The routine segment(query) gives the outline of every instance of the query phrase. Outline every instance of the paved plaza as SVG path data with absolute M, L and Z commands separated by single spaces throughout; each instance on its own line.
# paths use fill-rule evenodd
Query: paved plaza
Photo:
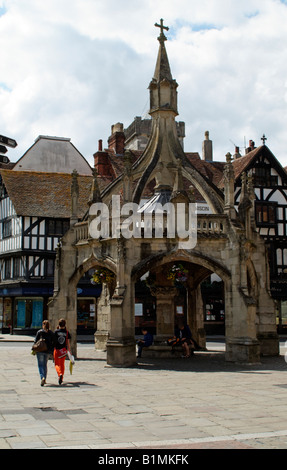
M 287 365 L 285 361 L 285 339 L 280 341 L 280 356 L 275 358 L 263 358 L 259 365 L 243 365 L 226 363 L 224 359 L 224 339 L 207 342 L 208 351 L 200 351 L 189 359 L 173 357 L 169 359 L 145 359 L 144 354 L 135 368 L 113 368 L 106 365 L 106 353 L 95 351 L 93 344 L 78 342 L 78 357 L 71 376 L 67 360 L 63 386 L 58 385 L 53 362 L 49 361 L 47 384 L 41 388 L 35 357 L 30 354 L 31 338 L 0 335 L 0 449 L 188 449 L 287 449 Z

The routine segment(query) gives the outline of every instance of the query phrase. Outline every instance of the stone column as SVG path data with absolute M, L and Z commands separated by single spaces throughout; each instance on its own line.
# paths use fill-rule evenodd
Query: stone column
M 157 333 L 154 339 L 154 343 L 159 343 L 164 342 L 174 336 L 174 299 L 177 294 L 177 289 L 170 287 L 152 287 L 151 290 L 152 295 L 156 297 L 156 307 L 157 329 Z
M 191 330 L 193 337 L 202 348 L 206 348 L 206 336 L 204 326 L 203 303 L 201 291 L 200 284 L 194 289 L 187 287 L 187 323 Z
M 98 301 L 97 310 L 97 330 L 94 335 L 95 339 L 95 350 L 106 350 L 106 344 L 108 339 L 111 326 L 111 315 L 110 296 L 110 292 L 108 287 L 106 283 L 102 283 L 102 291 Z
M 232 164 L 232 158 L 230 153 L 226 154 L 226 164 L 224 168 L 224 203 L 224 212 L 229 215 L 232 220 L 236 217 L 236 214 L 234 206 L 234 170 Z
M 115 292 L 110 302 L 111 310 L 111 325 L 110 336 L 107 341 L 107 364 L 114 366 L 128 367 L 136 364 L 136 352 L 134 332 L 135 327 L 134 314 L 134 283 L 130 282 L 126 287 L 125 291 L 120 296 Z
M 110 336 L 107 342 L 107 364 L 115 366 L 129 367 L 136 364 L 136 356 L 135 335 L 134 337 L 135 327 L 134 310 L 135 300 L 134 283 L 131 278 L 131 269 L 132 263 L 129 265 L 126 244 L 126 239 L 120 238 L 117 241 L 118 258 L 117 263 L 117 284 L 113 295 L 110 302 L 111 312 L 111 323 Z
M 233 282 L 228 293 L 226 288 L 225 300 L 226 316 L 226 360 L 231 362 L 248 363 L 256 363 L 260 362 L 260 345 L 256 335 L 256 308 L 254 302 L 240 290 L 240 287 Z

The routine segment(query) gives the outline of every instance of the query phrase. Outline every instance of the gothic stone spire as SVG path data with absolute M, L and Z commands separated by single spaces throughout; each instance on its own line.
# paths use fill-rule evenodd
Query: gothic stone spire
M 155 26 L 160 28 L 161 32 L 158 38 L 159 43 L 159 47 L 156 65 L 153 78 L 149 86 L 150 92 L 150 113 L 159 109 L 172 110 L 177 116 L 177 87 L 178 85 L 172 77 L 170 66 L 165 46 L 165 42 L 167 39 L 163 32 L 164 29 L 168 30 L 169 28 L 163 25 L 163 20 L 161 19 L 159 24 L 155 23 Z

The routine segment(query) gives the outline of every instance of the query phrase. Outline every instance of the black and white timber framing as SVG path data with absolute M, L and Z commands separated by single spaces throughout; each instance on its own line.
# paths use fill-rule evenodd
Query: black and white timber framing
M 270 288 L 273 299 L 287 300 L 287 174 L 267 146 L 263 145 L 257 149 L 255 157 L 251 159 L 249 165 L 245 168 L 245 172 L 251 174 L 256 198 L 255 201 L 255 220 L 257 229 L 266 242 L 269 256 L 270 272 Z M 235 205 L 239 205 L 241 190 L 241 179 L 239 175 L 236 181 L 235 186 Z

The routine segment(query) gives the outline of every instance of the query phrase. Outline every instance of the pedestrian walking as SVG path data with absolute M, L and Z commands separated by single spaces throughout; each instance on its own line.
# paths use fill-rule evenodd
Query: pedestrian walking
M 70 353 L 70 341 L 71 337 L 70 333 L 66 330 L 66 322 L 63 318 L 59 320 L 59 324 L 58 328 L 54 331 L 55 338 L 54 361 L 55 367 L 58 377 L 58 382 L 60 386 L 63 381 L 65 369 L 65 361 L 68 350 Z
M 39 340 L 44 340 L 45 350 L 39 351 L 35 351 L 36 353 L 39 373 L 41 380 L 41 387 L 46 383 L 48 367 L 48 360 L 51 355 L 53 355 L 54 345 L 54 336 L 53 332 L 49 329 L 49 320 L 44 320 L 42 324 L 42 329 L 38 330 L 35 337 L 34 343 L 34 347 Z M 39 348 L 42 349 L 44 348 Z

